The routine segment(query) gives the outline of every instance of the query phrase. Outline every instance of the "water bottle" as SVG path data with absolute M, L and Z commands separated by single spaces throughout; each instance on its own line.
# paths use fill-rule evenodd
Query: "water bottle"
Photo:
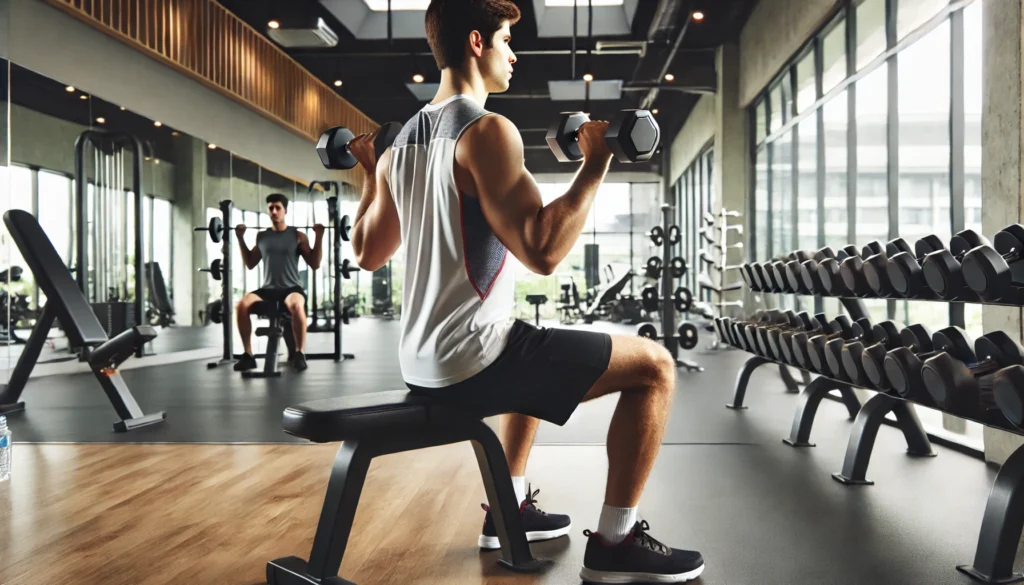
M 13 446 L 11 438 L 11 433 L 7 425 L 5 416 L 0 416 L 0 482 L 10 480 L 12 464 L 12 454 Z

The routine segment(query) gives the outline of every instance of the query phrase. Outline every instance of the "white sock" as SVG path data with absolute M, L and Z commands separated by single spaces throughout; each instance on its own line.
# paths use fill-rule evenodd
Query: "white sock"
M 517 504 L 521 504 L 526 498 L 527 485 L 525 476 L 513 476 L 512 480 L 517 500 Z
M 603 505 L 599 521 L 597 532 L 610 544 L 617 544 L 623 541 L 633 528 L 637 520 L 637 507 L 621 508 Z

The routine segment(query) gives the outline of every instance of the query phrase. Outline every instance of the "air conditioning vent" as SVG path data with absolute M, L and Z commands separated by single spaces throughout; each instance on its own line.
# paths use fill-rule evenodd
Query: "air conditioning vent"
M 267 28 L 267 36 L 283 47 L 292 48 L 328 48 L 336 46 L 338 42 L 338 36 L 325 22 L 322 18 L 316 18 L 315 22 L 300 23 L 282 22 L 279 29 Z

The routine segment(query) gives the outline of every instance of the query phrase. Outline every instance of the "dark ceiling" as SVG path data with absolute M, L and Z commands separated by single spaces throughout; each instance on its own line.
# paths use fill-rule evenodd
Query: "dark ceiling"
M 701 94 L 714 87 L 714 47 L 736 38 L 756 0 L 639 0 L 629 35 L 586 38 L 586 27 L 582 25 L 577 39 L 576 80 L 588 68 L 597 80 L 622 79 L 625 88 L 619 100 L 591 101 L 591 117 L 607 119 L 617 110 L 638 107 L 653 86 L 660 88 L 649 109 L 658 109 L 656 117 L 662 129 L 662 145 L 670 143 Z M 328 49 L 282 48 L 304 67 L 332 87 L 336 79 L 344 82 L 337 92 L 378 123 L 408 120 L 423 104 L 406 87 L 415 72 L 424 75 L 426 84 L 440 79 L 425 39 L 360 40 L 316 0 L 217 0 L 264 35 L 268 21 L 279 18 L 282 22 L 311 14 L 321 17 L 339 37 L 338 45 Z M 546 128 L 560 112 L 586 110 L 584 101 L 552 101 L 548 94 L 548 80 L 572 80 L 571 37 L 539 37 L 533 0 L 516 0 L 523 17 L 513 29 L 512 47 L 518 58 L 510 89 L 506 94 L 491 94 L 486 107 L 511 119 L 522 131 L 528 168 L 535 173 L 574 171 L 574 166 L 558 163 L 543 141 Z M 587 67 L 587 47 L 595 47 L 598 41 L 647 41 L 645 55 L 622 53 L 592 54 L 592 66 Z M 613 164 L 613 170 L 660 171 L 659 155 L 649 163 L 630 165 Z M 691 12 L 701 10 L 706 17 L 700 22 L 690 19 Z M 670 84 L 661 77 L 662 70 L 676 76 Z M 674 59 L 666 64 L 675 47 Z

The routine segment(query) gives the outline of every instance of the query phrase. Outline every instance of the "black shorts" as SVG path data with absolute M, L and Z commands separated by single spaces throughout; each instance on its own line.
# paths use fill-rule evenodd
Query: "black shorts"
M 252 293 L 258 296 L 261 300 L 271 302 L 283 302 L 290 294 L 295 293 L 301 294 L 305 300 L 306 296 L 303 287 L 292 287 L 285 289 L 274 289 L 262 288 L 252 291 Z
M 540 328 L 518 319 L 513 324 L 506 347 L 495 362 L 469 379 L 443 388 L 425 388 L 408 384 L 412 392 L 425 394 L 442 401 L 451 401 L 484 417 L 513 412 L 535 417 L 560 426 L 564 425 L 589 390 L 607 369 L 611 355 L 611 337 L 605 333 L 553 328 Z

